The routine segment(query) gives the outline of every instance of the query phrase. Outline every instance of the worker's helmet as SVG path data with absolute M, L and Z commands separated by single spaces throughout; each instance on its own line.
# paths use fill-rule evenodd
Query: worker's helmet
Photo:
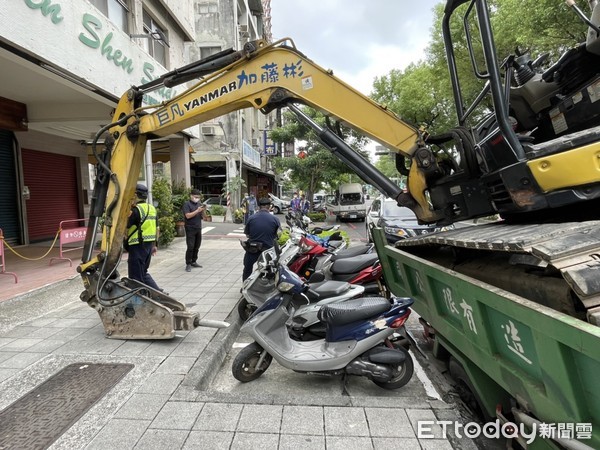
M 148 188 L 144 185 L 140 183 L 137 183 L 135 193 L 138 198 L 143 199 L 147 199 L 148 197 Z

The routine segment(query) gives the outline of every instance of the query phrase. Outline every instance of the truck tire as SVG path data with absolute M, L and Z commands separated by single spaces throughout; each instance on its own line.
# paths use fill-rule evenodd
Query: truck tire
M 489 419 L 484 412 L 483 404 L 468 375 L 458 360 L 453 356 L 451 356 L 448 364 L 450 375 L 455 382 L 459 396 L 466 406 L 481 419 L 485 420 Z
M 281 212 L 280 208 L 276 206 L 274 206 L 273 209 L 274 214 L 280 214 Z
M 260 367 L 256 366 L 264 350 L 258 343 L 253 342 L 241 350 L 235 358 L 232 364 L 232 374 L 239 382 L 249 382 L 258 378 L 267 370 L 270 365 L 273 357 L 269 354 L 266 355 Z

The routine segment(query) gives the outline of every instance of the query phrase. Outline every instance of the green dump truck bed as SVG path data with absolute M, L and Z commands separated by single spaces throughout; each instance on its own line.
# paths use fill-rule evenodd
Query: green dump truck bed
M 528 424 L 529 428 L 536 427 L 538 435 L 550 437 L 550 431 L 555 439 L 537 438 L 528 448 L 600 448 L 600 328 L 581 319 L 562 313 L 543 305 L 387 244 L 381 229 L 373 229 L 373 237 L 383 266 L 385 281 L 394 295 L 414 297 L 413 309 L 436 330 L 434 349 L 438 355 L 449 353 L 462 367 L 470 379 L 470 388 L 474 390 L 483 411 L 490 417 L 497 417 L 498 405 L 502 405 L 503 414 L 512 413 L 509 420 Z

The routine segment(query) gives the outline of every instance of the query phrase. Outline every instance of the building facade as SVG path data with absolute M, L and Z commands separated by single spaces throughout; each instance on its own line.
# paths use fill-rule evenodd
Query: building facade
M 275 114 L 265 115 L 256 110 L 250 108 L 231 113 L 201 125 L 200 138 L 192 140 L 192 146 L 194 150 L 191 172 L 192 185 L 202 191 L 205 196 L 217 196 L 222 194 L 224 184 L 237 179 L 243 179 L 246 187 L 239 189 L 231 189 L 232 205 L 239 205 L 239 195 L 245 191 L 252 192 L 257 196 L 265 195 L 269 192 L 277 193 L 277 180 L 270 165 L 270 156 L 276 154 L 276 148 L 268 138 L 268 131 L 275 126 Z M 189 55 L 193 59 L 202 59 L 228 48 L 241 49 L 246 42 L 262 39 L 270 40 L 270 0 L 195 0 L 196 38 Z
M 98 130 L 111 121 L 111 113 L 121 96 L 130 86 L 143 84 L 166 72 L 189 62 L 191 44 L 196 35 L 193 0 L 10 0 L 0 8 L 0 159 L 0 226 L 7 241 L 14 244 L 25 244 L 54 237 L 61 221 L 85 217 L 91 194 L 91 180 L 94 176 L 89 144 Z M 170 161 L 170 176 L 190 181 L 190 139 L 199 135 L 199 126 L 148 144 L 145 167 L 151 167 L 151 162 Z M 155 104 L 171 98 L 176 91 L 164 88 L 148 93 L 145 98 L 145 104 Z M 140 169 L 140 181 L 151 184 L 151 170 Z

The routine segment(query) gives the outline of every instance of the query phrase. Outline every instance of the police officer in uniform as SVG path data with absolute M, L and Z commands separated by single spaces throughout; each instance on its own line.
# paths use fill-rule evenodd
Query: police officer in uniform
M 279 219 L 269 212 L 271 204 L 270 198 L 261 198 L 258 202 L 260 208 L 258 212 L 249 217 L 244 229 L 244 232 L 250 241 L 255 242 L 260 242 L 263 250 L 273 247 L 275 241 L 278 237 L 281 225 Z M 253 270 L 253 266 L 259 258 L 260 253 L 251 253 L 246 251 L 244 258 L 244 266 L 242 279 L 245 280 L 250 276 Z
M 129 278 L 139 281 L 157 290 L 162 291 L 158 286 L 148 271 L 152 256 L 156 251 L 156 244 L 158 237 L 157 213 L 154 206 L 147 203 L 148 193 L 147 187 L 142 184 L 137 184 L 135 193 L 136 197 L 135 202 L 132 208 L 128 221 L 127 241 L 128 247 L 128 274 Z

